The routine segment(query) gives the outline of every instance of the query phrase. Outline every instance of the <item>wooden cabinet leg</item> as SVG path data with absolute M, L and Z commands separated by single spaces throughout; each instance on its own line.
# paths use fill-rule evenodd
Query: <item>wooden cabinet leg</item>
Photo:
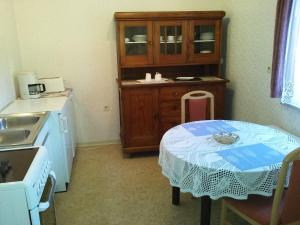
M 173 185 L 172 190 L 172 204 L 175 205 L 179 205 L 180 201 L 180 188 L 178 187 L 174 187 Z
M 122 155 L 124 159 L 131 158 L 131 154 L 123 152 Z

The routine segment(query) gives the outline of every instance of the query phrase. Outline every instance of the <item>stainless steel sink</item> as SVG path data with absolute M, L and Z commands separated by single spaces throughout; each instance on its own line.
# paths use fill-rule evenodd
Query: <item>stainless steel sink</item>
M 39 121 L 40 117 L 38 116 L 23 116 L 25 117 L 19 116 L 14 116 L 16 117 L 11 116 L 10 117 L 2 118 L 0 120 L 0 129 L 5 129 L 14 128 L 31 126 L 35 124 Z
M 31 132 L 29 131 L 31 130 L 13 130 L 7 129 L 5 130 L 0 130 L 0 145 L 3 144 L 8 145 L 13 144 L 13 145 L 24 142 L 27 139 Z
M 20 114 L 0 115 L 0 148 L 23 145 L 33 145 L 36 139 L 39 132 L 43 126 L 48 116 L 48 112 L 41 112 L 37 113 L 26 113 Z

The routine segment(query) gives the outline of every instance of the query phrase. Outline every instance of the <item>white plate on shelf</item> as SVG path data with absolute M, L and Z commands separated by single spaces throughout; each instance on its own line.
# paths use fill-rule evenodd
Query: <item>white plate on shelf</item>
M 199 52 L 203 54 L 212 53 L 212 51 L 208 50 L 203 50 Z
M 194 79 L 194 77 L 176 77 L 177 80 L 190 80 Z
M 137 81 L 141 83 L 157 83 L 164 82 L 168 80 L 167 78 L 161 78 L 163 79 L 159 80 L 152 79 L 148 81 L 144 79 L 138 80 Z

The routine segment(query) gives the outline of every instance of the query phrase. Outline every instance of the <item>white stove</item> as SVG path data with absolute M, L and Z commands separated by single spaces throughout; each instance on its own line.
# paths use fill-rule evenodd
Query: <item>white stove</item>
M 0 154 L 0 225 L 55 225 L 54 190 L 56 181 L 54 172 L 51 169 L 51 164 L 47 150 L 43 147 L 30 147 L 32 148 L 10 149 L 1 149 Z

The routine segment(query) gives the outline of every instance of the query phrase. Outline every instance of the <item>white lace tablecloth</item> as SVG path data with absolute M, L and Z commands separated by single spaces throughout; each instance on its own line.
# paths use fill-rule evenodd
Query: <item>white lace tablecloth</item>
M 226 145 L 220 144 L 213 139 L 211 134 L 203 136 L 196 136 L 181 125 L 176 126 L 165 133 L 161 141 L 160 146 L 159 164 L 162 168 L 162 172 L 169 180 L 171 185 L 179 187 L 182 192 L 190 192 L 196 197 L 208 195 L 212 199 L 217 199 L 225 196 L 237 199 L 247 199 L 249 194 L 255 194 L 267 196 L 271 196 L 273 190 L 276 186 L 279 171 L 281 163 L 273 164 L 247 170 L 242 170 L 236 167 L 221 156 L 217 152 L 225 149 L 229 149 L 261 143 L 285 155 L 296 148 L 300 146 L 300 144 L 290 136 L 276 129 L 251 123 L 236 121 L 222 121 L 238 130 L 234 131 L 241 138 L 237 142 L 231 145 Z M 208 123 L 212 121 L 198 121 L 192 123 Z

